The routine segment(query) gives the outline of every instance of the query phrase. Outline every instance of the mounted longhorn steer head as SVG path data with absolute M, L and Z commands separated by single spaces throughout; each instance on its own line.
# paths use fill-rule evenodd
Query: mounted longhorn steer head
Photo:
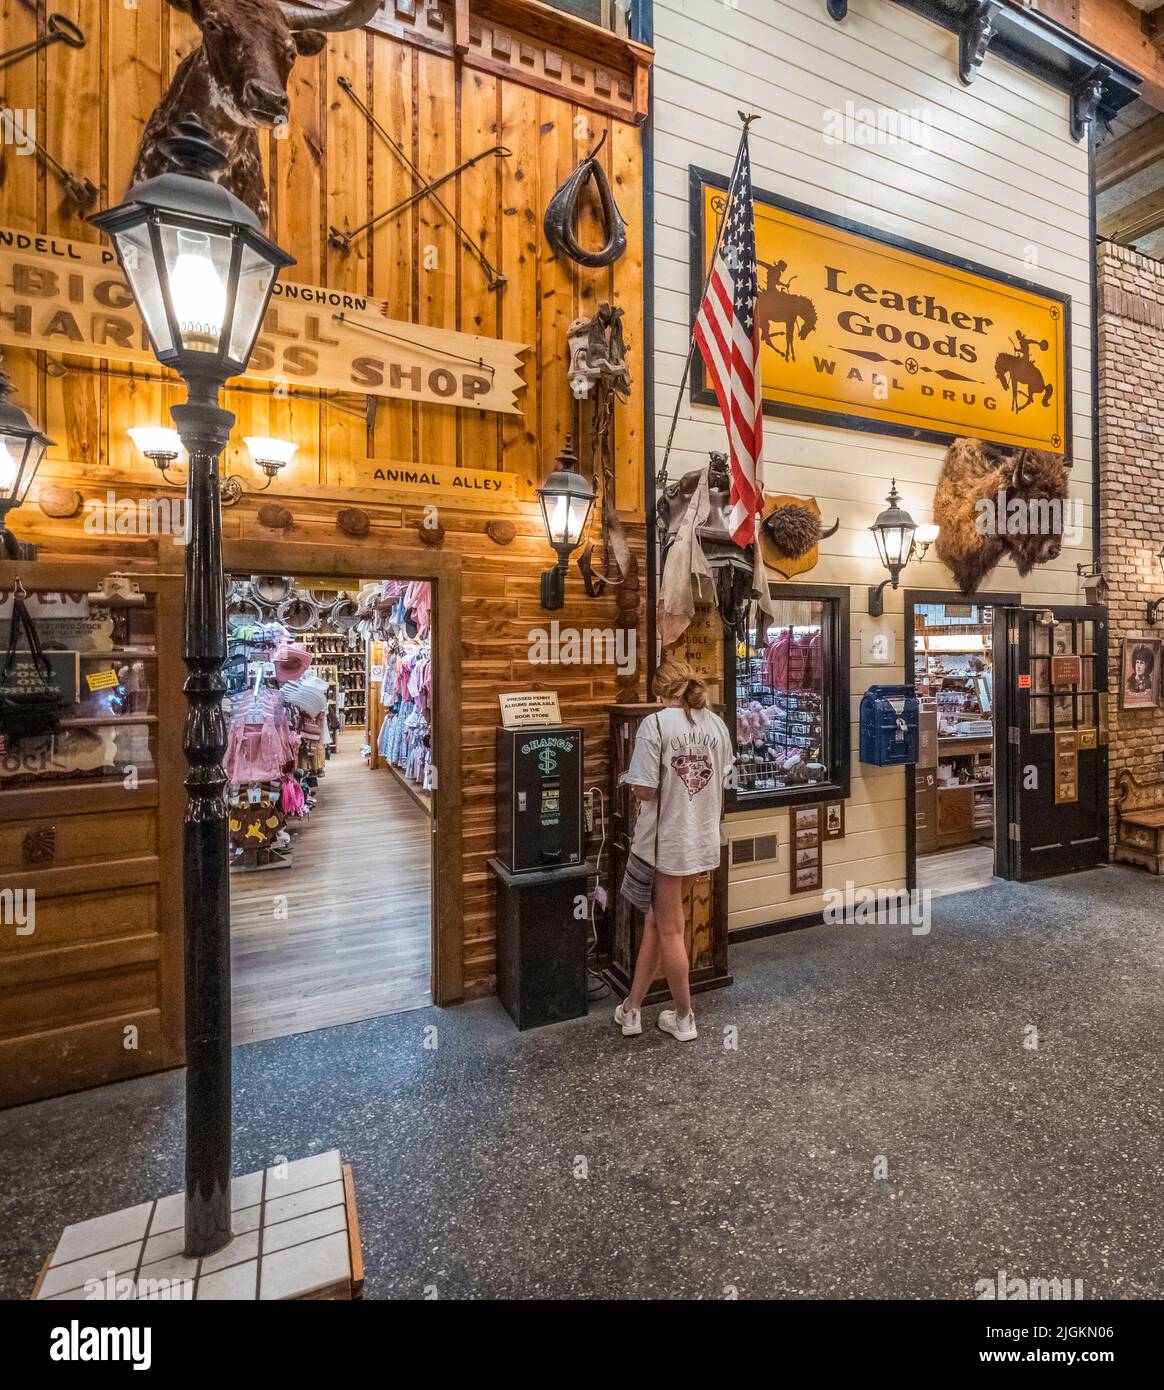
M 174 8 L 191 17 L 201 30 L 202 43 L 181 62 L 168 89 L 146 126 L 131 179 L 131 185 L 170 171 L 173 167 L 162 146 L 184 116 L 196 115 L 227 162 L 215 178 L 254 212 L 265 229 L 270 209 L 256 130 L 285 123 L 289 109 L 286 85 L 296 57 L 317 55 L 326 44 L 326 34 L 363 27 L 380 9 L 381 0 L 348 0 L 331 10 L 273 0 L 167 0 Z

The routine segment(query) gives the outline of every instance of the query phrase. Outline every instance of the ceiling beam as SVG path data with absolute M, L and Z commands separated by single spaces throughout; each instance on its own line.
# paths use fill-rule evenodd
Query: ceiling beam
M 1100 218 L 1098 227 L 1099 235 L 1126 245 L 1134 242 L 1164 227 L 1164 186 Z
M 1095 166 L 1096 192 L 1103 192 L 1132 177 L 1164 156 L 1164 113 L 1156 115 L 1137 127 L 1108 140 L 1097 150 Z
M 1164 111 L 1164 55 L 1144 32 L 1141 12 L 1125 0 L 1078 0 L 1078 18 L 1074 24 L 1065 18 L 1061 20 L 1087 41 L 1136 73 L 1142 80 L 1140 96 L 1157 110 Z

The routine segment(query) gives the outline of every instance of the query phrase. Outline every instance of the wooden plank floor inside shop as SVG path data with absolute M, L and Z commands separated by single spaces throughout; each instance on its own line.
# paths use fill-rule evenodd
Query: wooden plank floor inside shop
M 431 931 L 430 820 L 387 768 L 369 771 L 362 756 L 363 731 L 340 733 L 337 753 L 328 761 L 310 823 L 294 834 L 292 867 L 231 875 L 233 1039 L 236 1045 L 425 1006 L 430 1003 Z M 286 916 L 276 917 L 278 895 L 287 895 Z
M 994 852 L 992 845 L 975 845 L 920 857 L 917 862 L 917 880 L 919 889 L 928 890 L 935 896 L 975 890 L 989 886 L 993 882 Z

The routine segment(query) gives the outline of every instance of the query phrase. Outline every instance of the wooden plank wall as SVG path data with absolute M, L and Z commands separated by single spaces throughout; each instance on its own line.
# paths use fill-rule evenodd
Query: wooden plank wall
M 606 784 L 605 704 L 617 694 L 612 667 L 530 668 L 525 661 L 531 627 L 542 624 L 537 577 L 551 562 L 532 492 L 579 421 L 565 374 L 567 326 L 608 300 L 623 305 L 633 374 L 642 383 L 642 299 L 641 137 L 637 127 L 552 94 L 458 64 L 452 57 L 375 30 L 330 35 L 323 55 L 298 59 L 290 81 L 291 117 L 286 139 L 262 136 L 272 207 L 270 234 L 298 260 L 284 279 L 366 292 L 387 300 L 392 317 L 527 343 L 520 417 L 381 399 L 372 430 L 366 427 L 363 396 L 295 399 L 271 390 L 225 392 L 225 404 L 239 420 L 223 468 L 259 485 L 241 440 L 249 433 L 294 438 L 300 449 L 276 487 L 226 513 L 226 535 L 273 537 L 257 525 L 257 501 L 280 500 L 295 514 L 294 541 L 345 541 L 336 530 L 338 464 L 363 457 L 502 470 L 517 476 L 520 500 L 488 512 L 439 508 L 447 545 L 464 556 L 464 660 L 467 992 L 490 989 L 493 959 L 492 897 L 484 864 L 493 847 L 493 740 L 498 690 L 550 683 L 561 689 L 564 718 L 582 722 L 590 733 L 586 783 Z M 199 41 L 193 23 L 163 2 L 127 8 L 121 0 L 54 0 L 53 8 L 80 23 L 90 40 L 79 52 L 58 44 L 0 74 L 0 104 L 36 111 L 38 137 L 69 169 L 99 185 L 103 207 L 122 199 L 142 129 L 180 59 Z M 163 423 L 183 392 L 151 371 L 91 372 L 91 364 L 10 349 L 5 356 L 19 396 L 56 442 L 37 483 L 66 482 L 88 496 L 149 494 L 158 475 L 134 454 L 126 430 L 136 424 Z M 554 257 L 541 230 L 547 200 L 605 130 L 610 134 L 601 156 L 630 231 L 628 252 L 614 268 L 587 270 Z M 328 224 L 351 228 L 413 191 L 411 175 L 336 84 L 343 74 L 424 174 L 436 176 L 494 142 L 510 147 L 512 158 L 485 162 L 440 191 L 509 283 L 500 293 L 489 292 L 479 264 L 446 218 L 426 201 L 381 224 L 345 254 L 327 244 Z M 87 241 L 100 239 L 60 198 L 57 183 L 35 160 L 0 148 L 0 224 Z M 181 563 L 177 546 L 87 537 L 79 519 L 52 522 L 30 504 L 13 516 L 13 529 L 54 556 L 105 554 L 173 568 Z M 618 414 L 617 502 L 643 564 L 642 391 Z M 360 503 L 372 516 L 368 573 L 379 543 L 415 543 L 420 505 Z M 580 627 L 614 626 L 614 598 L 590 602 L 574 572 L 560 623 Z M 23 0 L 0 0 L 0 23 L 6 48 L 35 37 L 46 15 Z M 518 538 L 504 549 L 485 536 L 485 522 L 500 513 L 516 522 Z
M 729 174 L 739 139 L 738 107 L 760 115 L 750 137 L 754 186 L 1071 294 L 1074 463 L 1069 495 L 1080 506 L 1081 543 L 1021 581 L 1009 560 L 992 572 L 987 589 L 1020 591 L 1028 603 L 1081 602 L 1075 564 L 1091 560 L 1092 470 L 1091 307 L 1088 149 L 1069 137 L 1067 96 L 989 54 L 970 88 L 959 83 L 957 36 L 884 0 L 852 0 L 843 25 L 829 19 L 823 0 L 741 0 L 735 5 L 710 7 L 702 0 L 655 0 L 656 440 L 666 440 L 689 336 L 689 165 Z M 860 694 L 872 683 L 901 680 L 901 667 L 862 666 L 858 636 L 867 619 L 867 587 L 884 578 L 868 527 L 883 506 L 893 477 L 916 521 L 929 521 L 944 446 L 764 417 L 767 490 L 818 499 L 826 525 L 840 517 L 841 530 L 822 544 L 820 562 L 802 581 L 851 586 L 853 749 Z M 898 888 L 906 882 L 905 786 L 902 771 L 861 766 L 854 750 L 852 796 L 846 811 L 846 838 L 825 845 L 823 888 L 858 886 Z M 729 924 L 736 929 L 821 910 L 821 896 L 788 894 L 789 814 L 787 810 L 743 812 L 729 820 L 729 835 L 779 834 L 780 859 L 732 869 Z M 843 143 L 826 139 L 826 112 L 844 113 L 848 102 L 859 111 L 913 111 L 930 124 L 930 146 Z M 709 450 L 725 447 L 719 411 L 683 402 L 670 476 L 704 463 Z M 901 587 L 954 589 L 950 572 L 932 555 L 907 569 Z M 903 593 L 886 591 L 885 610 L 904 652 Z

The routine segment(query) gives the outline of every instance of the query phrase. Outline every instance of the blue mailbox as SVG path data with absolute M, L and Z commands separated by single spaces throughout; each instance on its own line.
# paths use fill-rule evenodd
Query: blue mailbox
M 913 685 L 873 685 L 864 693 L 860 707 L 860 762 L 879 766 L 909 765 L 917 763 L 919 754 L 919 703 Z

